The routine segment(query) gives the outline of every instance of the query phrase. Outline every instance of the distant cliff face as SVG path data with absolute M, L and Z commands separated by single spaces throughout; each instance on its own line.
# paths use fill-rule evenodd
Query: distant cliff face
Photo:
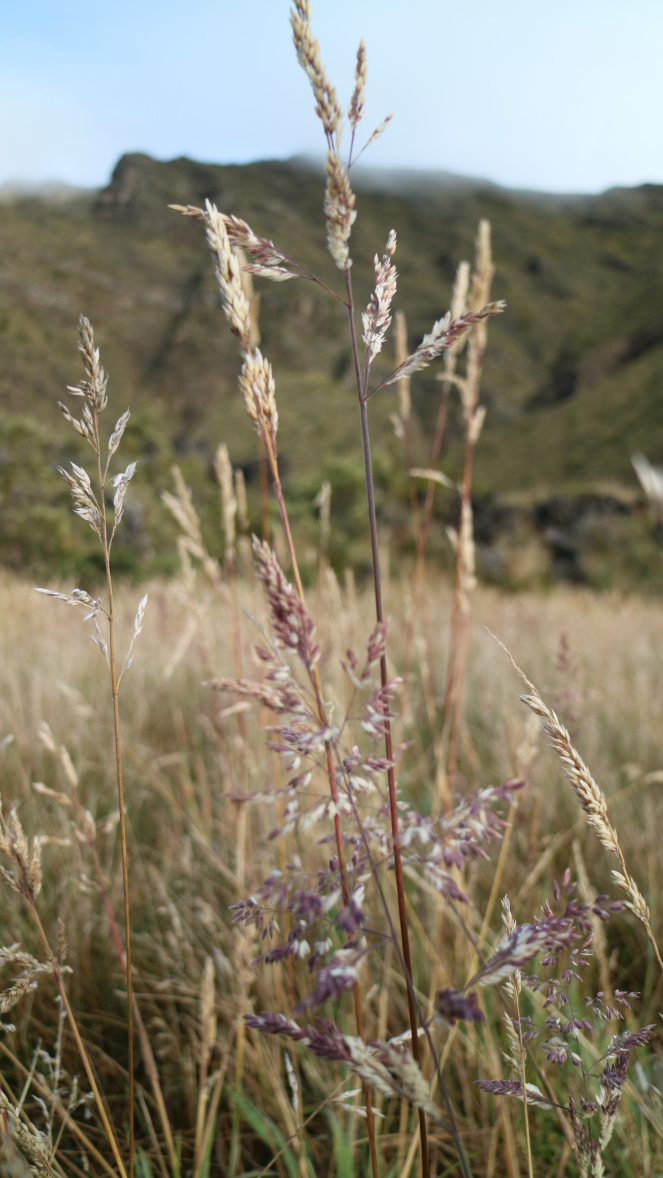
M 33 419 L 53 462 L 72 447 L 56 406 L 66 384 L 78 379 L 75 324 L 80 310 L 92 318 L 111 378 L 111 397 L 118 414 L 131 405 L 134 451 L 143 464 L 142 552 L 166 542 L 157 493 L 168 480 L 171 461 L 180 459 L 200 485 L 203 504 L 214 500 L 208 465 L 218 441 L 227 441 L 233 461 L 252 469 L 256 444 L 236 394 L 237 348 L 223 321 L 200 226 L 171 212 L 167 205 L 214 201 L 226 211 L 237 213 L 337 286 L 339 277 L 325 249 L 321 178 L 314 165 L 272 162 L 224 167 L 182 159 L 163 163 L 137 153 L 121 158 L 106 190 L 56 201 L 24 197 L 0 204 L 0 404 L 6 433 L 17 415 Z M 663 187 L 611 191 L 598 197 L 548 198 L 442 177 L 375 176 L 365 171 L 358 184 L 358 218 L 352 240 L 357 301 L 364 306 L 372 289 L 372 261 L 392 227 L 398 231 L 399 306 L 405 311 L 413 343 L 447 307 L 456 264 L 471 254 L 478 219 L 491 219 L 496 263 L 495 296 L 507 299 L 507 313 L 490 326 L 482 389 L 489 412 L 476 457 L 477 485 L 494 494 L 587 486 L 603 481 L 632 485 L 629 456 L 635 449 L 663 462 Z M 357 455 L 355 412 L 348 376 L 349 356 L 341 309 L 308 284 L 296 282 L 261 285 L 260 326 L 264 350 L 274 362 L 281 416 L 281 448 L 293 493 L 341 460 L 351 466 Z M 424 464 L 440 386 L 431 370 L 413 383 L 417 460 Z M 394 396 L 386 391 L 371 406 L 374 435 L 389 461 L 395 456 L 390 420 Z M 455 416 L 442 466 L 452 474 L 459 461 L 459 419 Z M 4 502 L 15 504 L 20 478 L 0 465 Z M 46 497 L 57 517 L 61 507 L 60 491 L 48 481 Z M 38 500 L 40 473 L 36 470 L 21 502 Z M 379 359 L 386 371 L 390 344 Z

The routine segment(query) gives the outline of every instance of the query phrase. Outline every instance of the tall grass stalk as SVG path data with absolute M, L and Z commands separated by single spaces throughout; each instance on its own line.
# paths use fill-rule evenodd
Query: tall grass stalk
M 294 543 L 280 477 L 276 452 L 275 437 L 270 435 L 267 421 L 261 414 L 260 423 L 265 447 L 271 471 L 274 490 L 283 524 L 291 567 L 300 603 L 305 606 L 305 597 Z M 348 886 L 340 815 L 338 809 L 338 796 L 331 744 L 328 740 L 325 744 L 325 753 L 330 793 L 336 808 L 334 822 L 336 845 L 343 898 L 347 905 L 350 897 Z M 371 1093 L 368 1085 L 364 1085 L 364 1100 L 373 1178 L 378 1178 L 379 1169 Z M 312 678 L 320 722 L 326 729 L 328 722 L 317 663 L 312 670 Z M 359 984 L 355 982 L 353 989 L 355 1020 L 359 1037 L 365 1040 L 362 1006 Z
M 371 363 L 380 350 L 391 319 L 390 307 L 396 290 L 396 271 L 391 263 L 396 247 L 396 234 L 391 231 L 382 261 L 375 257 L 376 287 L 363 318 L 365 353 L 363 363 L 360 358 L 357 337 L 349 241 L 356 214 L 354 207 L 355 199 L 349 180 L 356 134 L 363 112 L 366 77 L 366 56 L 362 41 L 358 52 L 355 85 L 349 109 L 351 140 L 347 171 L 340 159 L 341 117 L 334 89 L 328 82 L 320 61 L 319 48 L 310 28 L 308 2 L 296 2 L 292 19 L 294 38 L 300 62 L 309 76 L 327 141 L 327 186 L 325 200 L 328 246 L 333 259 L 343 275 L 358 402 L 367 502 L 376 621 L 382 627 L 384 623 L 379 548 L 367 404 L 369 396 L 383 385 L 398 381 L 402 398 L 407 403 L 409 375 L 445 349 L 463 331 L 448 331 L 450 321 L 437 325 L 412 356 L 405 356 L 390 376 L 369 392 L 369 379 Z M 383 650 L 380 660 L 380 680 L 385 697 L 383 726 L 393 855 L 402 958 L 406 981 L 412 1052 L 415 1062 L 419 1065 L 418 1019 L 412 979 L 412 965 L 402 863 L 392 735 L 387 698 L 388 672 L 386 654 Z M 422 1172 L 427 1176 L 429 1169 L 426 1117 L 424 1109 L 418 1108 Z M 384 124 L 367 139 L 371 143 L 384 128 Z
M 130 894 L 123 772 L 118 696 L 119 686 L 116 663 L 115 623 L 109 541 L 105 505 L 106 479 L 108 472 L 108 462 L 102 475 L 98 412 L 94 417 L 101 511 L 101 535 L 107 584 L 108 606 L 108 644 L 110 677 L 113 711 L 114 742 L 116 763 L 124 905 L 125 944 L 127 995 L 129 1103 L 129 1178 L 133 1178 L 134 1165 L 134 1006 L 131 937 Z
M 485 418 L 485 408 L 479 405 L 481 365 L 487 341 L 487 322 L 483 319 L 474 326 L 468 339 L 466 372 L 463 378 L 452 372 L 446 378 L 459 387 L 465 422 L 465 445 L 459 526 L 456 538 L 456 562 L 444 711 L 444 730 L 449 733 L 448 774 L 452 781 L 456 772 L 461 721 L 468 632 L 472 593 L 476 584 L 475 550 L 471 494 L 474 452 Z M 469 308 L 476 311 L 488 302 L 494 270 L 491 253 L 490 224 L 484 219 L 480 224 L 477 238 L 475 262 L 469 298 Z
M 107 521 L 106 492 L 111 460 L 119 447 L 129 418 L 128 409 L 118 420 L 109 438 L 106 459 L 102 460 L 102 443 L 100 433 L 100 416 L 107 407 L 107 377 L 101 364 L 89 321 L 81 316 L 79 327 L 79 347 L 85 371 L 85 379 L 80 386 L 68 388 L 68 392 L 84 402 L 81 420 L 74 418 L 66 406 L 60 405 L 66 419 L 92 447 L 96 455 L 97 478 L 96 493 L 86 471 L 72 462 L 73 475 L 62 469 L 61 474 L 71 489 L 76 512 L 95 532 L 102 548 L 106 580 L 107 607 L 76 589 L 70 596 L 59 594 L 70 605 L 86 605 L 91 609 L 87 617 L 94 620 L 96 635 L 93 639 L 108 664 L 112 700 L 114 745 L 119 814 L 124 907 L 127 1007 L 129 1108 L 129 1178 L 133 1178 L 134 1162 L 134 1005 L 131 944 L 130 894 L 122 754 L 118 699 L 121 678 L 132 662 L 131 652 L 141 631 L 147 597 L 140 602 L 134 623 L 134 632 L 119 675 L 117 668 L 114 602 L 111 566 L 111 546 L 124 512 L 124 502 L 129 483 L 136 469 L 136 462 L 131 463 L 123 473 L 114 477 L 114 519 L 110 535 Z M 97 621 L 99 614 L 105 615 L 108 628 L 108 641 L 103 637 Z
M 424 582 L 426 550 L 432 517 L 435 489 L 439 483 L 452 489 L 454 484 L 445 476 L 441 477 L 437 469 L 441 455 L 447 421 L 452 381 L 455 374 L 457 358 L 467 341 L 465 336 L 461 338 L 444 352 L 444 368 L 438 379 L 442 378 L 442 387 L 430 460 L 430 472 L 410 472 L 412 477 L 426 477 L 426 493 L 420 526 L 415 534 L 417 556 L 413 581 L 412 606 L 406 634 L 403 662 L 403 679 L 407 682 L 411 660 L 415 626 Z M 462 260 L 457 271 L 451 301 L 451 318 L 458 319 L 467 309 L 467 296 L 469 284 L 470 264 Z
M 381 345 L 391 320 L 390 307 L 396 288 L 396 272 L 391 262 L 396 248 L 396 235 L 392 230 L 382 262 L 375 258 L 376 288 L 363 318 L 365 358 L 360 362 L 356 331 L 349 240 L 355 216 L 355 200 L 349 180 L 356 131 L 362 117 L 366 73 L 363 41 L 358 51 L 355 85 L 349 112 L 352 134 L 348 169 L 344 167 L 339 154 L 341 112 L 335 92 L 323 69 L 318 44 L 310 28 L 308 0 L 296 0 L 291 16 L 294 39 L 300 61 L 311 82 L 328 149 L 325 206 L 329 250 L 345 281 L 345 300 L 334 294 L 347 309 L 357 386 L 367 497 L 377 628 L 376 633 L 384 634 L 384 617 L 367 406 L 368 397 L 386 384 L 404 381 L 458 340 L 472 325 L 502 309 L 500 305 L 481 307 L 453 322 L 448 317 L 438 322 L 411 356 L 405 356 L 395 370 L 369 393 L 368 385 L 371 364 Z M 204 220 L 225 311 L 231 330 L 239 338 L 244 358 L 240 385 L 246 408 L 262 438 L 270 468 L 296 591 L 305 616 L 305 599 L 276 457 L 278 417 L 271 366 L 251 343 L 249 303 L 231 243 L 246 250 L 256 258 L 246 269 L 278 281 L 298 276 L 324 284 L 265 239 L 258 238 L 244 221 L 221 214 L 209 202 L 205 210 L 181 207 L 179 211 Z M 394 862 L 400 931 L 399 955 L 405 975 L 413 1060 L 419 1074 L 418 1012 L 414 989 L 402 863 L 393 748 L 389 710 L 389 686 L 384 646 L 379 653 L 382 715 L 391 831 L 391 852 Z M 331 737 L 324 738 L 329 788 L 333 803 L 339 877 L 345 905 L 350 902 Z M 327 733 L 328 723 L 316 658 L 305 656 L 321 729 Z M 364 1077 L 365 1102 L 372 1169 L 377 1178 L 378 1162 L 369 1086 Z M 425 1101 L 418 1100 L 423 1174 L 429 1171 Z M 364 1039 L 363 1021 L 357 980 L 353 984 L 356 1025 L 360 1039 Z M 274 578 L 275 602 L 279 602 L 278 574 L 267 569 L 271 559 L 262 553 L 266 577 Z M 466 1170 L 463 1150 L 456 1133 L 459 1154 Z M 369 143 L 382 131 L 386 123 L 370 136 Z
M 277 452 L 278 417 L 271 366 L 251 344 L 250 329 L 250 306 L 241 283 L 239 268 L 231 251 L 227 229 L 223 217 L 209 204 L 205 213 L 197 209 L 179 209 L 186 214 L 196 216 L 205 222 L 223 303 L 230 328 L 239 339 L 245 359 L 240 380 L 240 385 L 247 411 L 256 425 L 266 453 L 284 533 L 288 556 L 298 598 L 305 610 L 306 604 L 301 575 L 279 471 Z M 347 880 L 345 856 L 331 743 L 325 740 L 325 756 L 329 788 L 335 811 L 334 826 L 342 894 L 346 905 L 350 898 Z M 364 1094 L 373 1178 L 378 1178 L 378 1162 L 371 1094 L 366 1084 Z M 328 722 L 318 667 L 315 663 L 308 669 L 321 725 L 326 731 Z M 358 983 L 354 983 L 353 992 L 356 1025 L 359 1037 L 365 1040 L 361 1000 Z
M 384 624 L 378 536 L 367 406 L 368 360 L 362 372 L 357 341 L 350 263 L 349 258 L 344 270 L 347 295 L 348 314 L 357 389 L 367 500 L 376 622 Z M 393 746 L 390 719 L 386 717 L 384 724 L 385 756 L 389 766 L 387 774 L 395 876 L 402 955 L 406 979 L 412 1051 L 415 1062 L 420 1063 L 419 1026 L 412 984 L 412 968 L 400 843 Z M 429 1168 L 426 1117 L 423 1109 L 418 1109 L 421 1150 L 422 1175 L 428 1175 Z M 386 654 L 380 658 L 380 677 L 383 690 L 388 682 Z

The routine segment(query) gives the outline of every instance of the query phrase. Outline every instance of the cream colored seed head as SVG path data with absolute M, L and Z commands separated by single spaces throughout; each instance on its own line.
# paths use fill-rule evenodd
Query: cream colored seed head
M 358 50 L 355 74 L 355 88 L 352 97 L 348 115 L 351 126 L 355 131 L 362 117 L 365 99 L 365 94 L 367 71 L 365 42 L 362 37 Z
M 249 417 L 259 425 L 262 421 L 269 427 L 271 435 L 275 436 L 278 428 L 278 415 L 275 396 L 275 384 L 270 363 L 262 355 L 258 348 L 247 354 L 239 378 L 240 388 Z
M 330 151 L 327 157 L 327 183 L 324 206 L 327 223 L 328 248 L 338 268 L 345 269 L 351 265 L 348 244 L 353 224 L 356 218 L 355 197 L 350 185 L 347 173 L 338 155 Z
M 238 336 L 245 350 L 249 349 L 250 323 L 250 306 L 243 287 L 239 262 L 232 251 L 224 218 L 215 205 L 206 202 L 206 233 L 209 246 L 212 253 L 224 311 L 230 327 L 234 334 Z

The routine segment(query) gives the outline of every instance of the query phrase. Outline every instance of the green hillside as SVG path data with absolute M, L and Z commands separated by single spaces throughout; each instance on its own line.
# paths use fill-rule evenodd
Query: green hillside
M 507 313 L 491 323 L 482 389 L 489 415 L 476 454 L 477 522 L 483 572 L 514 584 L 553 574 L 604 584 L 658 577 L 658 552 L 653 526 L 638 503 L 629 455 L 640 449 L 655 463 L 663 460 L 663 187 L 650 185 L 591 197 L 557 198 L 507 191 L 488 185 L 362 175 L 353 243 L 355 289 L 361 306 L 371 293 L 372 258 L 393 226 L 398 232 L 399 307 L 405 311 L 413 344 L 447 308 L 456 265 L 471 254 L 478 219 L 492 222 L 496 272 L 494 295 L 507 301 Z M 217 544 L 217 498 L 211 460 L 218 441 L 227 441 L 234 464 L 244 466 L 257 524 L 256 443 L 235 388 L 239 353 L 224 323 L 201 227 L 167 210 L 168 203 L 201 203 L 206 198 L 243 217 L 336 287 L 340 278 L 325 248 L 321 176 L 303 163 L 268 163 L 225 167 L 131 155 L 120 159 L 108 189 L 68 200 L 16 199 L 0 205 L 0 561 L 81 576 L 94 562 L 54 468 L 65 457 L 83 456 L 56 409 L 65 385 L 79 380 L 75 324 L 81 310 L 92 320 L 110 380 L 111 406 L 119 413 L 131 406 L 125 453 L 140 460 L 121 558 L 128 571 L 147 572 L 173 567 L 173 530 L 158 497 L 176 460 L 194 486 L 212 548 Z M 262 347 L 274 364 L 281 421 L 280 444 L 287 485 L 303 535 L 315 540 L 314 496 L 324 477 L 332 481 L 333 556 L 339 562 L 363 563 L 363 500 L 356 411 L 343 309 L 308 283 L 260 284 Z M 386 389 L 370 403 L 383 519 L 397 553 L 407 553 L 409 530 L 401 454 L 390 422 L 396 394 Z M 413 380 L 416 461 L 426 465 L 440 387 L 433 368 Z M 538 538 L 540 551 L 529 572 L 518 572 L 512 556 L 526 532 Z M 452 476 L 460 470 L 460 419 L 454 414 L 442 466 Z M 452 519 L 456 505 L 441 491 L 438 519 Z M 443 528 L 436 529 L 433 548 L 444 556 Z

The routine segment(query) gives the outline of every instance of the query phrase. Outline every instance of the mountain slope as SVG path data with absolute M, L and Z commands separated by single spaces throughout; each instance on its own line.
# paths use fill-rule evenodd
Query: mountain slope
M 110 381 L 112 411 L 133 410 L 125 453 L 140 459 L 132 527 L 123 553 L 128 567 L 157 567 L 172 550 L 171 530 L 158 498 L 174 459 L 182 463 L 214 535 L 216 503 L 210 464 L 218 441 L 227 441 L 234 462 L 254 474 L 256 444 L 236 391 L 239 353 L 224 323 L 201 228 L 168 210 L 168 204 L 214 201 L 226 211 L 239 214 L 338 289 L 340 278 L 325 248 L 321 176 L 303 161 L 226 167 L 129 155 L 120 159 L 107 190 L 62 201 L 22 198 L 0 204 L 0 490 L 4 507 L 0 538 L 0 558 L 10 563 L 77 564 L 89 560 L 52 469 L 64 455 L 80 456 L 55 406 L 65 386 L 79 378 L 74 336 L 80 310 L 93 321 Z M 655 462 L 663 459 L 663 186 L 612 191 L 596 197 L 549 198 L 475 183 L 376 178 L 368 171 L 358 177 L 358 217 L 352 242 L 357 303 L 364 306 L 372 287 L 372 254 L 382 250 L 390 227 L 398 230 L 399 305 L 405 312 L 413 345 L 447 307 L 457 263 L 471 253 L 479 217 L 491 219 L 496 267 L 494 295 L 507 301 L 507 313 L 491 323 L 482 384 L 488 415 L 476 458 L 477 486 L 486 494 L 535 498 L 556 490 L 582 492 L 604 481 L 634 487 L 628 456 L 640 448 Z M 310 500 L 323 477 L 332 477 L 338 544 L 354 560 L 353 537 L 361 535 L 361 489 L 356 414 L 343 309 L 309 283 L 260 284 L 262 347 L 274 364 L 281 420 L 280 445 L 289 488 L 305 529 L 314 537 Z M 400 459 L 389 418 L 396 396 L 387 389 L 371 401 L 371 422 L 384 489 L 383 522 L 405 536 L 406 510 L 389 504 L 398 486 Z M 416 459 L 425 464 L 440 388 L 432 368 L 413 381 Z M 459 470 L 461 422 L 454 412 L 442 467 L 452 474 Z M 380 362 L 386 372 L 392 354 L 389 341 Z

